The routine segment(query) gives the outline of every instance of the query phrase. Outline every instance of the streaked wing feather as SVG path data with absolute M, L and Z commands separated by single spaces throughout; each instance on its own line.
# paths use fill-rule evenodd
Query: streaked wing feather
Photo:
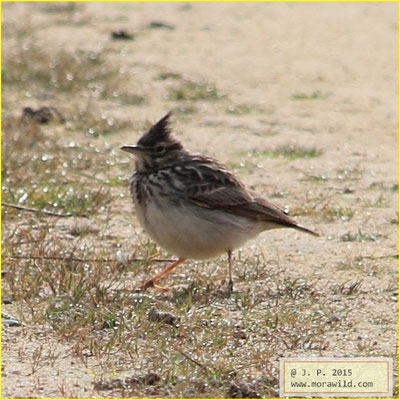
M 214 183 L 214 185 L 203 188 L 199 193 L 190 195 L 188 198 L 200 206 L 207 208 L 222 208 L 229 207 L 242 206 L 253 201 L 252 197 L 240 186 L 223 186 L 221 185 L 216 187 Z
M 239 187 L 228 188 L 224 187 L 220 187 L 220 188 L 201 193 L 195 196 L 191 196 L 189 197 L 196 205 L 207 208 L 214 209 L 223 209 L 234 214 L 262 221 L 274 223 L 278 225 L 291 226 L 295 226 L 298 224 L 285 214 L 282 210 L 270 203 L 266 199 L 259 197 L 252 197 L 243 193 L 243 189 Z
M 191 190 L 188 194 L 188 199 L 198 206 L 211 209 L 223 209 L 233 214 L 288 227 L 296 227 L 297 223 L 285 214 L 284 211 L 269 202 L 255 192 L 246 189 L 244 185 L 234 177 L 234 175 L 225 169 L 221 170 L 224 165 L 215 162 L 214 165 L 208 163 L 202 165 L 202 173 L 197 175 L 197 179 L 190 182 L 191 186 Z

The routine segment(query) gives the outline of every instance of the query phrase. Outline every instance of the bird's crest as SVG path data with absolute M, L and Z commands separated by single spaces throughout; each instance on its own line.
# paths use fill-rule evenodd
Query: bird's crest
M 168 138 L 171 133 L 170 118 L 173 114 L 171 110 L 162 118 L 158 122 L 152 126 L 146 134 L 139 140 L 138 144 L 144 146 L 154 146 L 158 142 L 163 139 Z

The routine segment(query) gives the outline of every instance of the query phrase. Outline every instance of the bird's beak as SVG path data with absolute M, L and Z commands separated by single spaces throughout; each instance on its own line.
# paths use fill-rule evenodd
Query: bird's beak
M 143 154 L 146 150 L 144 147 L 137 145 L 125 145 L 120 148 L 121 149 L 135 155 L 139 155 Z

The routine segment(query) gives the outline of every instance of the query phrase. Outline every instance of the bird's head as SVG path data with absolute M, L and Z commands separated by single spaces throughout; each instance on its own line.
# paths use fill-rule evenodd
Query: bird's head
M 172 112 L 171 111 L 150 128 L 139 140 L 136 145 L 125 145 L 121 147 L 121 149 L 133 154 L 136 158 L 136 169 L 140 172 L 149 172 L 154 169 L 173 164 L 184 158 L 187 153 L 183 148 L 182 144 L 171 134 L 170 119 Z

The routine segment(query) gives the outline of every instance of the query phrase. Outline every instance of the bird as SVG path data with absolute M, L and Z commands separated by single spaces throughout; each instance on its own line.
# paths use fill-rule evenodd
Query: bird
M 123 145 L 121 149 L 135 155 L 135 170 L 130 181 L 130 189 L 138 221 L 148 236 L 164 249 L 179 258 L 143 284 L 143 289 L 153 288 L 165 291 L 170 290 L 157 284 L 160 279 L 164 278 L 176 267 L 189 259 L 210 259 L 227 252 L 229 272 L 228 290 L 233 292 L 232 261 L 232 252 L 263 231 L 279 228 L 292 228 L 318 237 L 317 232 L 300 225 L 284 211 L 271 203 L 261 195 L 248 188 L 222 163 L 210 157 L 192 153 L 183 146 L 180 140 L 173 135 L 171 124 L 172 111 L 170 111 L 141 136 L 136 145 Z

